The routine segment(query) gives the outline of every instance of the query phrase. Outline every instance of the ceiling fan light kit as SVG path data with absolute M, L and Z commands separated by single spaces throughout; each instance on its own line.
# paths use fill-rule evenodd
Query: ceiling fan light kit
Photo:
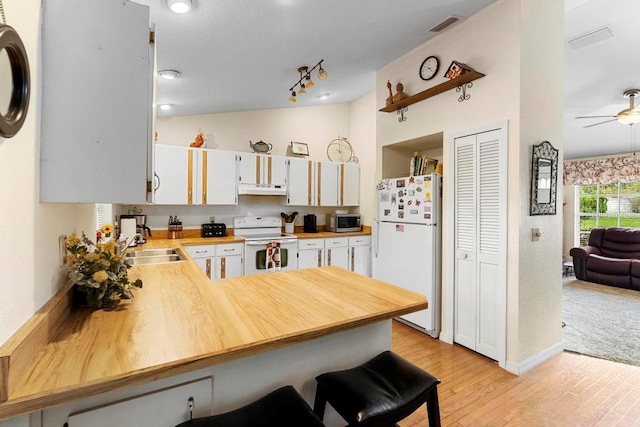
M 611 118 L 609 120 L 584 126 L 586 128 L 597 126 L 609 122 L 616 121 L 621 124 L 629 125 L 633 125 L 640 122 L 640 107 L 635 107 L 635 97 L 640 95 L 640 89 L 630 89 L 623 92 L 623 97 L 629 98 L 629 108 L 623 109 L 615 115 L 607 116 L 582 116 L 576 117 L 576 119 L 591 118 Z
M 300 87 L 297 91 L 297 95 L 306 95 L 306 89 L 310 89 L 315 85 L 311 78 L 311 72 L 319 67 L 319 70 L 317 76 L 319 80 L 323 80 L 327 78 L 328 74 L 322 67 L 323 60 L 320 60 L 316 65 L 311 68 L 307 66 L 300 66 L 297 70 L 300 75 L 300 79 L 288 90 L 291 92 L 291 96 L 289 97 L 289 101 L 293 103 L 297 102 L 296 93 L 296 87 Z

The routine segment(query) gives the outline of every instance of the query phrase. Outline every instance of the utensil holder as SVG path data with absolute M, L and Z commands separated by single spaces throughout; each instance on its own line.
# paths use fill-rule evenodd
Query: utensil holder
M 284 232 L 289 234 L 293 234 L 294 232 L 294 223 L 286 223 L 285 221 L 284 226 Z

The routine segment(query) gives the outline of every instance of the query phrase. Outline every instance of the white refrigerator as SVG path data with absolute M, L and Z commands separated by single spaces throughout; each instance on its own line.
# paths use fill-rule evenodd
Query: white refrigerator
M 378 279 L 425 295 L 429 306 L 428 309 L 402 316 L 400 319 L 435 338 L 439 337 L 441 313 L 441 206 L 442 194 L 441 190 L 442 176 L 437 174 L 421 176 L 383 179 L 378 185 L 377 197 L 378 213 L 374 235 L 374 253 L 373 276 Z

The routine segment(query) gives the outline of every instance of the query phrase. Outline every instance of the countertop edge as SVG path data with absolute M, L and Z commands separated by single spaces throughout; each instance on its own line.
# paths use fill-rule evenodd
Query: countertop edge
M 0 419 L 7 418 L 43 409 L 82 398 L 96 395 L 123 387 L 145 383 L 189 372 L 219 364 L 232 361 L 314 339 L 381 321 L 387 320 L 422 309 L 426 309 L 429 305 L 425 302 L 363 318 L 341 323 L 327 327 L 312 329 L 303 333 L 286 336 L 271 341 L 244 347 L 218 354 L 205 354 L 137 371 L 128 372 L 117 376 L 89 382 L 83 385 L 48 391 L 7 401 L 0 403 Z

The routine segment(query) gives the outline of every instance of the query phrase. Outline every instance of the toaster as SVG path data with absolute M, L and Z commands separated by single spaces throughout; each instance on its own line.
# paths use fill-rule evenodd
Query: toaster
M 226 236 L 226 225 L 222 223 L 206 223 L 201 225 L 201 237 L 205 238 L 206 237 L 222 237 Z

